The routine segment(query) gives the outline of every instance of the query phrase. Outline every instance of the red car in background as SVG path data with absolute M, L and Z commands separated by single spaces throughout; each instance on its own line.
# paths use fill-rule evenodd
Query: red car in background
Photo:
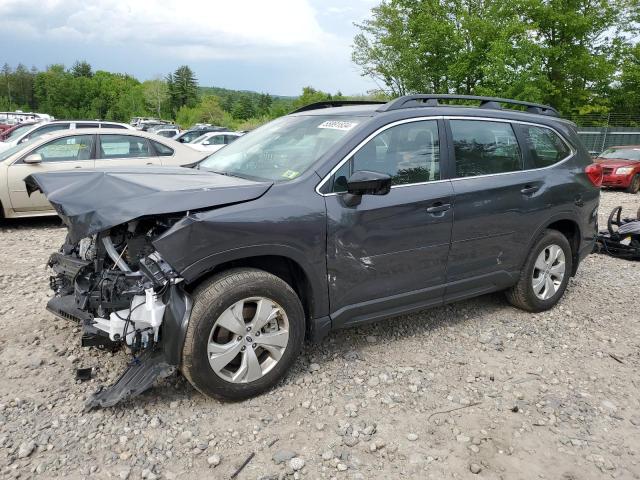
M 14 134 L 19 133 L 19 131 L 25 131 L 40 122 L 23 122 L 17 124 L 8 126 L 8 128 L 3 131 L 0 131 L 0 141 L 4 141 Z
M 603 176 L 602 187 L 624 188 L 628 193 L 637 193 L 640 189 L 640 145 L 630 145 L 626 146 L 618 146 L 610 147 L 599 155 L 594 161 L 603 167 Z

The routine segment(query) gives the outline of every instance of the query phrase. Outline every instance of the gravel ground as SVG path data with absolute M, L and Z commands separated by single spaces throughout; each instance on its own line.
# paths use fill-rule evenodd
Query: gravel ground
M 357 479 L 410 477 L 415 478 L 563 479 L 640 478 L 640 316 L 636 307 L 640 285 L 640 264 L 598 255 L 588 256 L 559 306 L 551 311 L 534 315 L 510 308 L 499 293 L 352 330 L 334 332 L 319 345 L 308 345 L 286 381 L 266 395 L 240 403 L 223 403 L 203 397 L 181 377 L 168 378 L 146 394 L 115 408 L 83 414 L 83 400 L 100 385 L 117 377 L 129 359 L 123 351 L 112 355 L 79 347 L 79 329 L 71 323 L 56 319 L 43 309 L 49 295 L 44 262 L 63 240 L 64 232 L 56 219 L 35 219 L 0 223 L 0 363 L 5 379 L 0 384 L 0 477 L 39 478 L 228 478 L 255 452 L 237 479 L 318 478 Z M 629 215 L 640 205 L 640 195 L 604 191 L 602 198 L 601 225 L 612 207 L 622 204 Z M 75 367 L 96 367 L 96 379 L 76 384 Z

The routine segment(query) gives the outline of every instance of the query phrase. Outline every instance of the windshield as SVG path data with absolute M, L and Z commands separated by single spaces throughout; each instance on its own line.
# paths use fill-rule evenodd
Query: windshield
M 623 159 L 633 161 L 640 161 L 640 148 L 629 148 L 625 149 L 609 149 L 604 152 L 600 155 L 600 158 L 613 159 Z
M 32 144 L 37 138 L 19 144 L 9 148 L 6 150 L 0 152 L 0 163 L 7 159 L 14 154 L 26 148 Z
M 198 167 L 218 172 L 276 181 L 292 180 L 300 175 L 348 132 L 365 119 L 358 117 L 313 115 L 311 116 L 288 116 L 277 119 L 242 137 L 202 161 Z
M 8 140 L 33 128 L 34 127 L 33 123 L 28 125 L 24 125 L 16 128 L 7 136 L 6 140 Z

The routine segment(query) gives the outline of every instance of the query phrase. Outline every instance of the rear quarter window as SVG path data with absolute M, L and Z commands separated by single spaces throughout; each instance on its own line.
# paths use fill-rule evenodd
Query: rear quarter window
M 151 140 L 151 142 L 158 156 L 171 156 L 174 154 L 174 150 L 167 146 L 159 142 Z
M 565 142 L 552 130 L 548 128 L 535 126 L 521 125 L 521 127 L 525 141 L 525 147 L 528 151 L 533 168 L 541 168 L 553 165 L 565 159 L 571 154 L 571 150 Z

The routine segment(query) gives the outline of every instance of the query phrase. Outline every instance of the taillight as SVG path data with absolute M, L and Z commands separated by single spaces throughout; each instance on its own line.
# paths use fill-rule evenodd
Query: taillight
M 595 187 L 601 187 L 603 179 L 603 170 L 602 165 L 595 163 L 589 165 L 585 168 L 585 172 L 588 178 Z

